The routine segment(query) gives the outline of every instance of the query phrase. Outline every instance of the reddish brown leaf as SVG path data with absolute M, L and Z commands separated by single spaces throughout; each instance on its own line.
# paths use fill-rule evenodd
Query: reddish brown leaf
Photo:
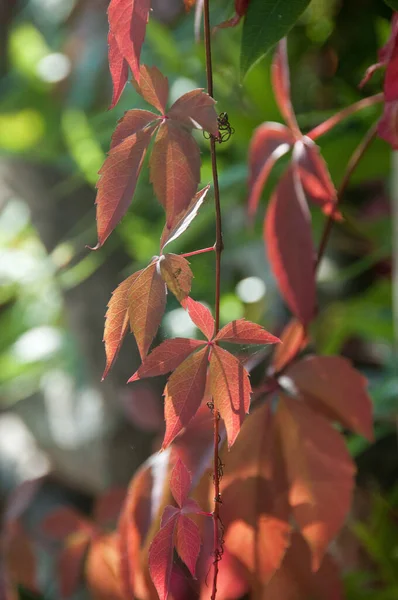
M 128 80 L 128 64 L 121 53 L 117 44 L 116 39 L 110 31 L 108 37 L 108 58 L 113 87 L 113 92 L 111 104 L 109 108 L 111 109 L 115 107 L 118 102 Z
M 165 254 L 160 260 L 160 271 L 163 279 L 167 285 L 168 289 L 175 295 L 177 299 L 181 302 L 188 296 L 191 290 L 191 285 L 193 274 L 190 268 L 189 263 L 184 257 L 174 254 Z
M 265 220 L 264 235 L 270 263 L 282 294 L 293 313 L 300 319 L 304 326 L 308 325 L 314 315 L 315 305 L 314 249 L 312 239 L 310 215 L 301 187 L 298 183 L 293 169 L 289 167 L 279 182 L 271 198 Z
M 170 482 L 170 487 L 172 494 L 178 505 L 181 509 L 184 506 L 188 498 L 191 486 L 191 477 L 186 467 L 179 457 L 172 471 Z
M 297 356 L 300 351 L 307 343 L 306 335 L 302 325 L 297 319 L 291 319 L 287 326 L 283 329 L 281 336 L 281 343 L 276 348 L 272 359 L 271 372 L 273 373 L 278 372 L 284 368 L 293 358 Z
M 126 489 L 124 488 L 115 487 L 108 490 L 101 495 L 97 500 L 94 509 L 93 519 L 95 523 L 103 529 L 104 529 L 114 526 L 119 516 L 126 497 Z
M 122 591 L 119 562 L 118 536 L 114 533 L 96 539 L 91 545 L 86 564 L 85 576 L 90 593 L 90 597 L 94 600 L 126 600 Z
M 183 302 L 183 307 L 187 310 L 191 319 L 194 323 L 206 337 L 209 341 L 213 338 L 215 326 L 214 320 L 209 309 L 199 302 L 196 301 L 189 297 Z
M 318 569 L 329 543 L 341 528 L 349 510 L 354 483 L 355 467 L 347 450 L 342 436 L 322 417 L 313 412 L 300 401 L 281 394 L 277 414 L 277 421 L 281 438 L 290 487 L 289 494 L 289 502 L 292 507 L 295 520 L 312 551 L 312 570 Z
M 108 17 L 110 30 L 115 37 L 121 54 L 127 61 L 131 69 L 136 80 L 139 81 L 140 77 L 140 59 L 141 49 L 144 42 L 150 7 L 150 0 L 111 0 L 108 9 Z
M 152 351 L 145 359 L 140 367 L 133 376 L 129 379 L 128 383 L 147 377 L 162 375 L 175 370 L 193 351 L 202 346 L 205 342 L 188 338 L 174 338 L 163 342 Z
M 97 187 L 98 191 L 96 200 L 97 212 L 97 220 L 98 242 L 96 249 L 102 245 L 125 214 L 130 204 L 148 145 L 157 125 L 149 125 L 145 129 L 141 129 L 130 135 L 122 142 L 114 146 L 110 151 L 100 171 L 100 177 Z
M 195 573 L 196 565 L 200 550 L 201 544 L 201 539 L 198 527 L 189 517 L 181 514 L 177 519 L 175 547 L 181 559 L 185 563 L 194 579 L 195 577 Z
M 83 518 L 77 511 L 72 508 L 64 506 L 51 512 L 42 522 L 42 531 L 47 535 L 58 540 L 63 540 L 70 535 L 78 532 L 90 535 L 94 530 L 94 526 L 88 520 Z
M 256 129 L 250 143 L 249 152 L 249 180 L 248 185 L 249 189 L 248 210 L 248 215 L 252 219 L 256 213 L 262 192 L 272 169 L 276 161 L 288 152 L 294 143 L 294 137 L 288 128 L 278 123 L 264 123 Z
M 280 342 L 278 338 L 269 333 L 261 326 L 244 319 L 240 319 L 231 322 L 221 329 L 221 330 L 217 335 L 215 339 L 219 341 L 241 344 L 274 344 Z
M 287 498 L 287 487 L 280 444 L 269 405 L 262 406 L 247 417 L 242 427 L 239 437 L 230 451 L 222 456 L 222 460 L 225 464 L 224 473 L 221 484 L 223 502 L 222 517 L 225 529 L 225 548 L 247 568 L 251 575 L 252 581 L 266 583 L 279 567 L 289 544 L 290 527 L 289 522 L 289 508 Z
M 66 599 L 71 597 L 77 590 L 83 579 L 83 572 L 84 560 L 86 556 L 90 542 L 90 537 L 84 534 L 78 533 L 71 536 L 62 550 L 57 565 L 58 579 L 61 598 Z
M 102 379 L 105 379 L 117 356 L 125 336 L 128 330 L 129 322 L 128 311 L 129 293 L 131 286 L 143 271 L 138 271 L 129 277 L 119 285 L 113 293 L 110 301 L 108 305 L 108 309 L 106 314 L 103 340 L 105 344 L 106 364 Z
M 168 117 L 176 120 L 189 127 L 199 127 L 217 137 L 218 135 L 218 126 L 217 113 L 215 109 L 215 100 L 201 89 L 194 89 L 177 99 L 168 113 Z
M 308 137 L 304 137 L 302 141 L 297 141 L 294 147 L 293 154 L 293 161 L 296 168 L 307 199 L 321 206 L 326 215 L 334 214 L 337 203 L 337 194 L 329 173 L 327 165 L 320 153 L 319 147 Z M 340 214 L 336 212 L 336 217 Z
M 339 421 L 346 427 L 362 435 L 371 441 L 373 437 L 372 416 L 372 402 L 366 390 L 367 381 L 351 364 L 348 360 L 337 356 L 312 356 L 303 359 L 290 367 L 286 373 L 293 381 L 299 390 L 314 409 L 324 413 L 328 418 Z
M 166 302 L 166 289 L 165 284 L 160 274 L 157 260 L 142 271 L 140 275 L 133 283 L 129 292 L 128 309 L 131 329 L 134 334 L 142 361 L 146 356 L 150 346 L 157 332 L 164 313 Z
M 168 521 L 158 532 L 154 538 L 149 549 L 149 569 L 151 577 L 159 596 L 159 600 L 167 600 L 170 587 L 170 580 L 173 557 L 174 538 L 177 516 Z
M 39 594 L 38 569 L 37 558 L 35 554 L 34 548 L 30 539 L 18 521 L 15 521 L 7 527 L 7 535 L 2 535 L 3 554 L 5 563 L 5 580 L 6 592 L 12 593 L 12 584 L 20 585 L 35 594 Z M 1 598 L 2 586 L 1 576 L 2 574 L 2 560 L 0 560 L 0 596 Z M 4 600 L 14 600 L 13 596 L 6 596 Z M 15 595 L 15 600 L 20 596 Z
M 169 445 L 182 429 L 186 427 L 197 411 L 203 398 L 205 390 L 209 349 L 205 347 L 189 357 L 175 370 L 169 379 L 165 388 L 165 411 L 166 431 L 162 447 L 165 448 Z
M 228 446 L 231 447 L 235 441 L 250 405 L 251 388 L 248 374 L 238 359 L 225 350 L 217 346 L 213 346 L 210 362 L 210 379 L 211 393 L 216 407 L 224 421 L 227 433 L 228 442 Z
M 196 216 L 205 199 L 210 186 L 208 185 L 197 193 L 191 201 L 188 207 L 176 216 L 173 223 L 169 226 L 165 225 L 161 239 L 160 247 L 162 252 L 166 245 L 179 237 L 190 225 Z
M 331 556 L 326 555 L 323 560 L 318 571 L 314 573 L 311 569 L 311 556 L 307 545 L 298 533 L 293 533 L 291 546 L 288 550 L 281 568 L 276 572 L 270 583 L 263 588 L 262 594 L 258 596 L 259 600 L 306 600 L 310 598 L 314 600 L 343 600 L 344 594 L 338 568 Z
M 158 110 L 163 115 L 165 115 L 169 89 L 167 79 L 156 66 L 150 67 L 146 65 L 141 65 L 140 70 L 140 76 L 139 83 L 133 81 L 133 84 L 138 93 L 150 104 Z
M 290 92 L 290 76 L 287 51 L 287 41 L 285 37 L 278 44 L 274 57 L 272 67 L 272 84 L 274 93 L 279 109 L 287 124 L 296 138 L 301 138 L 302 135 L 298 126 L 291 101 Z
M 175 217 L 188 208 L 192 199 L 196 192 L 200 177 L 200 156 L 199 147 L 189 132 L 169 119 L 160 126 L 150 159 L 150 176 L 156 196 L 166 211 L 167 223 L 168 228 L 174 223 Z
M 149 111 L 140 109 L 136 109 L 132 110 L 126 111 L 122 118 L 119 120 L 116 128 L 112 135 L 110 148 L 113 149 L 124 141 L 130 136 L 135 134 L 156 120 L 160 123 L 160 117 Z

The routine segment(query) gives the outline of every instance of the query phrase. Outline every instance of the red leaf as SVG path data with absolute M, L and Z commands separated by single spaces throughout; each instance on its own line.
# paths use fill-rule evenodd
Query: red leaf
M 196 565 L 200 550 L 201 544 L 201 539 L 199 530 L 196 524 L 188 517 L 182 514 L 177 518 L 176 537 L 176 541 L 175 546 L 178 553 L 183 562 L 185 563 L 193 577 L 195 578 L 195 573 Z
M 163 443 L 162 448 L 166 448 L 184 427 L 186 427 L 197 411 L 203 398 L 205 390 L 209 348 L 205 347 L 189 357 L 175 370 L 169 379 L 165 388 L 165 409 L 166 431 Z
M 297 356 L 300 351 L 308 342 L 303 326 L 297 319 L 291 319 L 287 326 L 283 329 L 281 336 L 281 343 L 276 348 L 272 359 L 271 372 L 273 373 L 281 371 L 293 358 Z
M 58 579 L 61 598 L 68 598 L 75 593 L 83 579 L 83 564 L 90 542 L 90 538 L 78 534 L 75 536 L 71 536 L 72 538 L 62 550 L 57 565 Z
M 129 383 L 143 378 L 161 375 L 173 371 L 195 350 L 204 344 L 205 342 L 188 338 L 175 338 L 164 341 L 151 352 L 145 359 L 140 367 L 133 376 L 129 379 Z
M 210 133 L 216 137 L 218 136 L 218 126 L 217 113 L 215 109 L 215 100 L 201 89 L 194 89 L 177 99 L 169 111 L 167 116 L 191 128 L 199 126 L 204 130 Z
M 103 340 L 105 344 L 106 364 L 102 379 L 104 380 L 113 364 L 117 356 L 125 336 L 128 330 L 129 322 L 128 311 L 129 293 L 131 286 L 143 271 L 138 271 L 129 277 L 119 285 L 113 293 L 108 305 L 108 309 L 106 314 Z
M 169 226 L 165 225 L 161 239 L 160 247 L 162 252 L 166 245 L 179 237 L 189 226 L 192 223 L 204 201 L 210 186 L 208 185 L 197 193 L 191 201 L 188 207 L 176 216 L 173 223 Z
M 128 63 L 133 73 L 135 79 L 139 82 L 140 76 L 140 59 L 141 49 L 144 42 L 150 7 L 150 0 L 111 0 L 108 10 L 109 27 L 116 39 L 120 52 Z
M 249 217 L 253 218 L 257 210 L 261 195 L 270 173 L 276 161 L 289 151 L 294 142 L 294 137 L 288 128 L 278 123 L 264 123 L 256 129 L 251 141 L 249 149 L 249 180 L 248 184 L 249 188 L 248 211 Z
M 112 135 L 110 148 L 113 149 L 124 141 L 128 137 L 137 133 L 151 123 L 157 120 L 160 124 L 160 117 L 149 111 L 141 109 L 135 109 L 133 110 L 126 111 L 122 118 L 119 120 L 116 128 Z
M 293 313 L 300 319 L 304 326 L 308 325 L 314 315 L 315 305 L 314 250 L 312 239 L 310 216 L 302 190 L 291 167 L 290 166 L 280 180 L 271 198 L 265 220 L 264 235 L 270 263 L 282 294 Z
M 210 379 L 211 393 L 216 407 L 224 421 L 227 433 L 228 443 L 229 448 L 233 445 L 238 434 L 246 414 L 249 410 L 251 389 L 248 373 L 237 358 L 225 350 L 217 346 L 213 346 L 210 362 Z
M 312 551 L 312 570 L 318 569 L 328 545 L 342 527 L 350 507 L 354 483 L 355 467 L 345 445 L 343 437 L 322 417 L 313 412 L 301 402 L 281 394 L 278 407 L 277 418 L 290 486 L 289 501 L 292 507 L 295 520 Z
M 159 272 L 158 263 L 155 261 L 142 271 L 139 277 L 135 280 L 130 288 L 129 295 L 129 316 L 131 329 L 134 334 L 140 354 L 143 361 L 157 332 L 164 313 L 166 302 L 166 289 L 165 284 Z
M 394 150 L 398 150 L 398 101 L 385 102 L 384 111 L 382 117 L 379 122 L 378 127 L 378 135 L 388 143 L 389 143 Z
M 150 67 L 141 64 L 140 71 L 140 76 L 139 83 L 133 81 L 133 84 L 138 93 L 150 104 L 158 110 L 163 115 L 166 113 L 166 105 L 169 91 L 168 80 L 160 71 L 156 66 Z
M 116 487 L 110 489 L 101 495 L 97 500 L 95 505 L 93 518 L 96 524 L 104 529 L 115 525 L 120 513 L 126 497 L 126 489 Z
M 215 340 L 240 344 L 274 344 L 280 342 L 278 338 L 269 333 L 261 326 L 244 319 L 240 319 L 231 322 L 221 329 L 221 331 L 216 336 Z
M 188 296 L 191 290 L 191 285 L 193 274 L 190 268 L 189 263 L 184 257 L 174 254 L 166 254 L 161 257 L 159 262 L 160 266 L 160 271 L 163 279 L 167 285 L 168 289 L 175 295 L 177 299 L 181 302 Z
M 128 64 L 121 53 L 117 44 L 116 39 L 110 31 L 108 37 L 108 58 L 113 87 L 113 94 L 110 109 L 114 108 L 118 102 L 128 80 Z
M 172 494 L 181 510 L 186 502 L 190 491 L 191 485 L 191 477 L 186 467 L 182 461 L 178 459 L 172 471 L 170 482 L 170 487 Z
M 151 577 L 159 596 L 159 600 L 167 600 L 170 586 L 170 580 L 173 557 L 174 539 L 174 535 L 177 518 L 177 516 L 167 522 L 158 532 L 154 538 L 149 549 L 149 569 Z
M 366 391 L 367 383 L 365 378 L 354 368 L 348 360 L 337 356 L 312 356 L 303 359 L 289 368 L 285 375 L 292 378 L 294 383 L 309 402 L 312 408 L 324 413 L 328 418 L 340 421 L 344 426 L 362 435 L 371 441 L 373 437 L 372 416 L 372 402 Z
M 169 119 L 160 126 L 150 159 L 150 175 L 156 196 L 165 209 L 167 218 L 167 226 L 170 227 L 177 215 L 187 208 L 196 192 L 200 177 L 200 152 L 197 144 L 189 132 Z
M 294 147 L 293 154 L 293 161 L 296 168 L 307 199 L 321 206 L 326 215 L 334 214 L 337 202 L 337 194 L 329 173 L 327 165 L 320 153 L 319 147 L 308 137 L 304 137 L 302 141 L 297 141 Z
M 213 338 L 215 326 L 214 320 L 209 309 L 199 302 L 196 301 L 189 297 L 183 302 L 183 307 L 187 310 L 191 319 L 194 323 L 202 332 L 209 341 Z
M 287 51 L 287 41 L 284 37 L 278 44 L 274 57 L 272 67 L 272 82 L 274 94 L 280 111 L 295 138 L 301 138 L 302 135 L 298 126 L 291 101 L 290 92 L 290 76 Z
M 99 173 L 100 177 L 97 187 L 98 191 L 96 200 L 97 214 L 98 243 L 96 249 L 103 245 L 105 241 L 125 214 L 130 204 L 148 145 L 157 125 L 150 125 L 143 129 L 139 129 L 128 137 L 122 142 L 112 147 Z
M 6 592 L 11 594 L 12 590 L 7 585 L 17 584 L 22 586 L 35 595 L 38 595 L 40 587 L 38 580 L 38 561 L 37 554 L 33 545 L 30 539 L 18 521 L 13 521 L 8 524 L 7 533 L 2 535 L 2 556 L 0 560 L 0 598 L 3 600 L 2 591 L 3 593 L 2 582 L 6 587 Z M 16 600 L 20 597 L 17 593 L 15 597 L 6 595 L 4 600 Z M 4 571 L 2 566 L 3 557 L 5 564 Z M 7 576 L 9 574 L 9 582 Z M 2 574 L 4 579 L 2 580 Z
M 43 521 L 42 526 L 42 531 L 53 538 L 59 540 L 63 540 L 70 535 L 79 532 L 89 535 L 93 532 L 94 526 L 87 520 L 82 517 L 78 512 L 71 508 L 65 506 L 55 510 L 48 515 Z

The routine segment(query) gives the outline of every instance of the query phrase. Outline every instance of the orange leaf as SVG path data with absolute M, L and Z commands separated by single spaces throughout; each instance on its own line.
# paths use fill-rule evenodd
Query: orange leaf
M 189 132 L 169 119 L 160 126 L 150 159 L 150 177 L 153 184 L 155 193 L 159 201 L 163 206 L 166 213 L 168 227 L 174 222 L 175 216 L 186 210 L 196 192 L 200 177 L 200 152 L 197 144 Z
M 191 319 L 194 323 L 206 337 L 209 341 L 212 339 L 214 334 L 215 324 L 214 320 L 209 309 L 199 302 L 194 300 L 190 297 L 187 297 L 183 303 L 184 308 L 187 310 Z
M 164 313 L 166 302 L 166 286 L 159 272 L 158 262 L 155 261 L 142 271 L 140 275 L 133 283 L 129 290 L 128 309 L 131 330 L 134 334 L 142 361 L 144 359 L 157 332 Z
M 205 347 L 187 358 L 173 373 L 169 379 L 165 388 L 165 410 L 166 430 L 162 448 L 166 448 L 180 432 L 183 428 L 187 426 L 197 411 L 203 398 L 205 390 L 208 361 L 209 348 Z
M 191 285 L 193 274 L 190 268 L 189 263 L 184 257 L 174 254 L 165 254 L 160 260 L 160 271 L 164 281 L 169 289 L 175 296 L 181 302 L 188 296 L 191 290 Z
M 104 536 L 93 541 L 87 559 L 85 573 L 88 587 L 93 600 L 124 600 L 125 596 L 122 592 L 120 573 L 118 538 L 116 533 Z
M 362 435 L 371 441 L 373 437 L 372 416 L 372 402 L 366 391 L 367 381 L 351 364 L 347 359 L 336 356 L 312 356 L 303 359 L 290 367 L 285 374 L 292 378 L 299 391 L 304 394 L 304 398 L 313 409 L 321 412 L 330 419 L 339 421 L 346 427 Z
M 116 358 L 128 329 L 129 322 L 128 311 L 129 292 L 131 287 L 135 281 L 143 271 L 138 271 L 129 277 L 120 284 L 113 293 L 109 303 L 105 321 L 105 326 L 103 340 L 105 344 L 106 364 L 102 379 L 106 377 Z
M 197 127 L 197 126 L 217 137 L 218 135 L 218 126 L 217 113 L 215 109 L 215 100 L 201 89 L 194 89 L 177 99 L 169 111 L 167 116 L 180 122 L 188 127 Z
M 151 123 L 158 121 L 160 124 L 160 117 L 149 111 L 141 109 L 136 109 L 132 110 L 126 111 L 122 118 L 118 121 L 118 123 L 112 135 L 110 147 L 111 150 L 115 148 L 125 140 L 125 139 L 143 129 Z
M 237 358 L 225 350 L 217 346 L 213 346 L 210 362 L 210 381 L 211 393 L 216 407 L 224 421 L 227 433 L 228 442 L 228 446 L 231 447 L 235 440 L 238 434 L 246 414 L 249 410 L 251 390 L 248 373 Z
M 349 510 L 354 483 L 355 467 L 345 445 L 343 437 L 322 417 L 313 412 L 300 401 L 281 394 L 276 417 L 280 433 L 290 487 L 289 500 L 294 516 L 303 536 L 311 547 L 313 571 L 318 569 L 328 544 L 341 528 Z
M 291 320 L 281 333 L 281 344 L 276 346 L 272 361 L 272 372 L 278 372 L 284 368 L 293 358 L 297 356 L 300 351 L 307 343 L 307 338 L 302 324 L 297 319 L 291 319 Z
M 215 339 L 219 341 L 223 341 L 231 343 L 244 344 L 271 344 L 278 343 L 280 340 L 271 334 L 267 332 L 264 328 L 259 325 L 243 319 L 239 319 L 231 322 L 221 329 L 221 330 L 217 335 Z
M 158 110 L 163 116 L 166 110 L 166 105 L 168 97 L 168 80 L 160 71 L 156 66 L 150 67 L 141 64 L 140 71 L 140 76 L 139 83 L 133 80 L 133 84 L 137 92 L 150 104 Z

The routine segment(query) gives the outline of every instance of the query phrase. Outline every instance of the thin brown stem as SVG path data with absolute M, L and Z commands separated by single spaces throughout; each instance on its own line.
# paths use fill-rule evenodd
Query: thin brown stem
M 219 424 L 220 414 L 215 406 L 213 410 L 214 436 L 213 471 L 214 489 L 214 507 L 213 514 L 214 536 L 214 559 L 213 563 L 214 567 L 211 600 L 216 600 L 218 575 L 219 567 L 218 563 L 222 555 L 222 539 L 220 535 L 220 508 L 221 498 L 220 494 L 219 451 Z M 221 207 L 218 177 L 216 149 L 216 140 L 212 135 L 210 141 L 210 145 L 216 216 L 216 239 L 214 247 L 216 256 L 215 324 L 216 334 L 219 330 L 220 320 L 221 255 L 223 248 Z M 208 94 L 213 98 L 213 77 L 212 64 L 210 19 L 209 0 L 204 0 L 203 8 L 204 12 L 204 25 L 205 43 L 207 86 Z

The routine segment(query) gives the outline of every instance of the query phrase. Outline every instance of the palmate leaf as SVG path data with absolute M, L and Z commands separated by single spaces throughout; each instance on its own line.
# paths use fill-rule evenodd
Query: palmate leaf
M 140 71 L 140 75 L 139 84 L 135 81 L 132 82 L 136 90 L 148 103 L 159 111 L 163 116 L 165 113 L 169 90 L 168 79 L 160 71 L 156 66 L 150 67 L 141 64 Z
M 160 268 L 160 273 L 168 288 L 181 303 L 189 294 L 191 290 L 191 286 L 193 275 L 188 262 L 184 257 L 173 254 L 166 254 L 159 260 Z

